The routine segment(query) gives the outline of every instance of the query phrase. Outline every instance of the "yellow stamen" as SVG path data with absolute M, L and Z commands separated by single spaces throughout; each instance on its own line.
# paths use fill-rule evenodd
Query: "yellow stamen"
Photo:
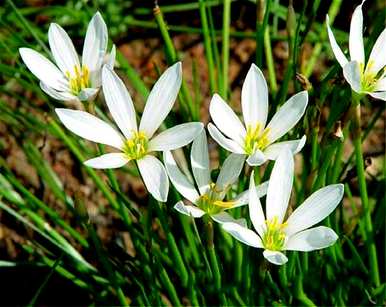
M 219 190 L 214 183 L 210 184 L 209 191 L 200 197 L 197 203 L 198 207 L 210 215 L 216 214 L 219 213 L 225 209 L 233 207 L 235 203 L 234 201 L 224 201 L 223 202 L 221 194 L 225 191 Z
M 133 132 L 133 136 L 131 139 L 127 140 L 124 146 L 123 151 L 130 160 L 138 160 L 142 158 L 147 154 L 148 146 L 148 139 L 146 135 L 142 132 Z
M 267 220 L 265 221 L 267 229 L 263 236 L 262 240 L 263 242 L 264 248 L 270 250 L 275 251 L 279 251 L 283 249 L 286 237 L 284 230 L 287 225 L 288 224 L 284 223 L 280 224 L 278 221 L 278 217 L 276 216 L 269 221 Z
M 367 64 L 365 71 L 364 68 L 364 64 L 360 62 L 361 83 L 361 88 L 363 92 L 373 92 L 377 83 L 380 79 L 384 78 L 386 73 L 386 67 L 384 67 L 377 73 L 372 72 L 371 70 L 374 65 L 374 61 L 369 61 Z
M 74 66 L 74 74 L 71 74 L 68 70 L 65 74 L 69 82 L 69 85 L 71 93 L 77 96 L 82 89 L 89 87 L 89 81 L 90 83 L 89 76 L 89 71 L 88 66 L 84 65 L 80 68 L 79 66 Z
M 270 130 L 271 129 L 264 129 L 263 131 L 263 128 L 261 124 L 257 123 L 255 127 L 248 125 L 247 130 L 247 132 L 244 145 L 244 149 L 247 155 L 252 155 L 257 149 L 261 150 L 265 149 L 269 144 L 270 142 L 268 137 Z

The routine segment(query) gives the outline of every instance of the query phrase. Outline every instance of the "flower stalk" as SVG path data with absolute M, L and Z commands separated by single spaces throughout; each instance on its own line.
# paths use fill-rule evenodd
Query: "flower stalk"
M 360 96 L 353 92 L 352 103 L 353 112 L 352 127 L 353 142 L 354 146 L 356 165 L 361 201 L 364 212 L 364 217 L 366 232 L 366 245 L 368 249 L 369 257 L 371 279 L 374 285 L 378 287 L 380 286 L 380 280 L 376 247 L 373 236 L 373 228 L 370 209 L 369 208 L 369 204 L 364 165 L 362 148 L 361 133 L 361 123 Z

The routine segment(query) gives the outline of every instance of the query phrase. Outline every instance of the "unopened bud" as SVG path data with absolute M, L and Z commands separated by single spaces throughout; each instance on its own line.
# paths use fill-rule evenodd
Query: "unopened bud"
M 341 124 L 341 121 L 337 121 L 335 124 L 334 129 L 333 136 L 342 141 L 343 141 L 344 137 Z
M 257 20 L 259 24 L 262 24 L 264 19 L 266 4 L 265 5 L 265 0 L 257 0 L 256 4 L 257 16 Z
M 312 89 L 312 85 L 306 76 L 303 75 L 299 73 L 297 73 L 296 76 L 297 80 L 299 81 L 301 85 L 304 90 L 309 91 Z
M 289 2 L 287 13 L 286 29 L 290 40 L 293 41 L 295 35 L 296 25 L 296 16 L 295 11 L 292 4 L 292 0 Z

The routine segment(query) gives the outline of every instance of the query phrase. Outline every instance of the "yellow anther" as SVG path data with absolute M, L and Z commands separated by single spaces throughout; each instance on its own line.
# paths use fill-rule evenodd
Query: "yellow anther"
M 76 95 L 80 94 L 78 93 L 85 88 L 89 87 L 89 72 L 88 67 L 84 65 L 80 68 L 79 66 L 74 66 L 74 75 L 72 75 L 68 70 L 65 74 L 69 82 L 69 86 L 72 94 Z
M 267 228 L 265 233 L 264 234 L 262 239 L 264 247 L 269 250 L 276 251 L 281 251 L 284 246 L 286 235 L 284 231 L 285 227 L 287 226 L 286 223 L 279 223 L 277 215 L 270 220 L 265 220 L 266 228 Z
M 148 139 L 146 135 L 142 132 L 133 132 L 133 136 L 131 139 L 127 140 L 124 146 L 123 151 L 130 160 L 137 160 L 142 158 L 147 154 L 148 146 Z
M 361 81 L 361 88 L 363 92 L 373 92 L 378 81 L 379 80 L 385 77 L 386 71 L 386 67 L 381 68 L 378 73 L 374 73 L 374 71 L 372 71 L 372 69 L 374 65 L 374 61 L 372 60 L 368 62 L 365 70 L 363 70 L 363 65 L 364 64 L 360 63 Z
M 203 195 L 201 195 L 197 203 L 198 207 L 200 208 L 207 213 L 211 215 L 219 213 L 225 209 L 233 207 L 235 203 L 234 201 L 223 201 L 222 199 L 222 195 L 224 191 L 218 189 L 214 183 L 211 183 L 209 187 L 209 191 Z
M 258 122 L 255 127 L 248 125 L 247 130 L 247 132 L 244 145 L 244 149 L 246 153 L 246 154 L 251 155 L 258 149 L 262 150 L 266 148 L 269 144 L 270 142 L 268 137 L 270 129 L 264 129 L 263 131 L 263 128 Z

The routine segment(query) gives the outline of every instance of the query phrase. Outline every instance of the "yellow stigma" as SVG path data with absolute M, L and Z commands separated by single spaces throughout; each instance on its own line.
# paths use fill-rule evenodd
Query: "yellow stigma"
M 130 160 L 138 160 L 142 158 L 147 154 L 148 146 L 148 139 L 146 135 L 142 132 L 133 132 L 133 137 L 125 142 L 125 144 L 123 148 L 123 151 Z
M 222 200 L 220 195 L 224 191 L 221 191 L 217 189 L 215 184 L 213 182 L 210 186 L 209 191 L 200 197 L 197 203 L 198 207 L 204 211 L 208 214 L 211 215 L 219 213 L 225 209 L 232 207 L 235 203 L 236 202 L 228 201 L 224 201 Z
M 267 220 L 265 221 L 267 229 L 262 238 L 263 244 L 265 249 L 273 251 L 279 251 L 283 249 L 285 241 L 286 236 L 284 230 L 285 227 L 287 226 L 286 223 L 280 224 L 278 221 L 277 215 L 269 221 Z
M 367 64 L 366 69 L 364 69 L 364 64 L 362 63 L 358 64 L 360 65 L 361 81 L 361 88 L 363 92 L 373 92 L 375 89 L 376 84 L 378 81 L 386 76 L 386 67 L 384 67 L 377 73 L 372 72 L 371 69 L 374 65 L 374 61 L 369 61 Z
M 77 95 L 85 88 L 88 88 L 90 84 L 89 83 L 89 70 L 87 66 L 83 65 L 82 67 L 76 66 L 74 66 L 74 74 L 71 74 L 68 70 L 66 73 L 66 77 L 68 78 L 70 90 L 72 94 Z
M 270 129 L 267 129 L 263 130 L 263 127 L 258 122 L 255 127 L 248 125 L 247 130 L 247 132 L 244 145 L 244 149 L 246 153 L 246 154 L 251 155 L 258 149 L 262 150 L 266 148 L 269 144 L 268 134 Z

